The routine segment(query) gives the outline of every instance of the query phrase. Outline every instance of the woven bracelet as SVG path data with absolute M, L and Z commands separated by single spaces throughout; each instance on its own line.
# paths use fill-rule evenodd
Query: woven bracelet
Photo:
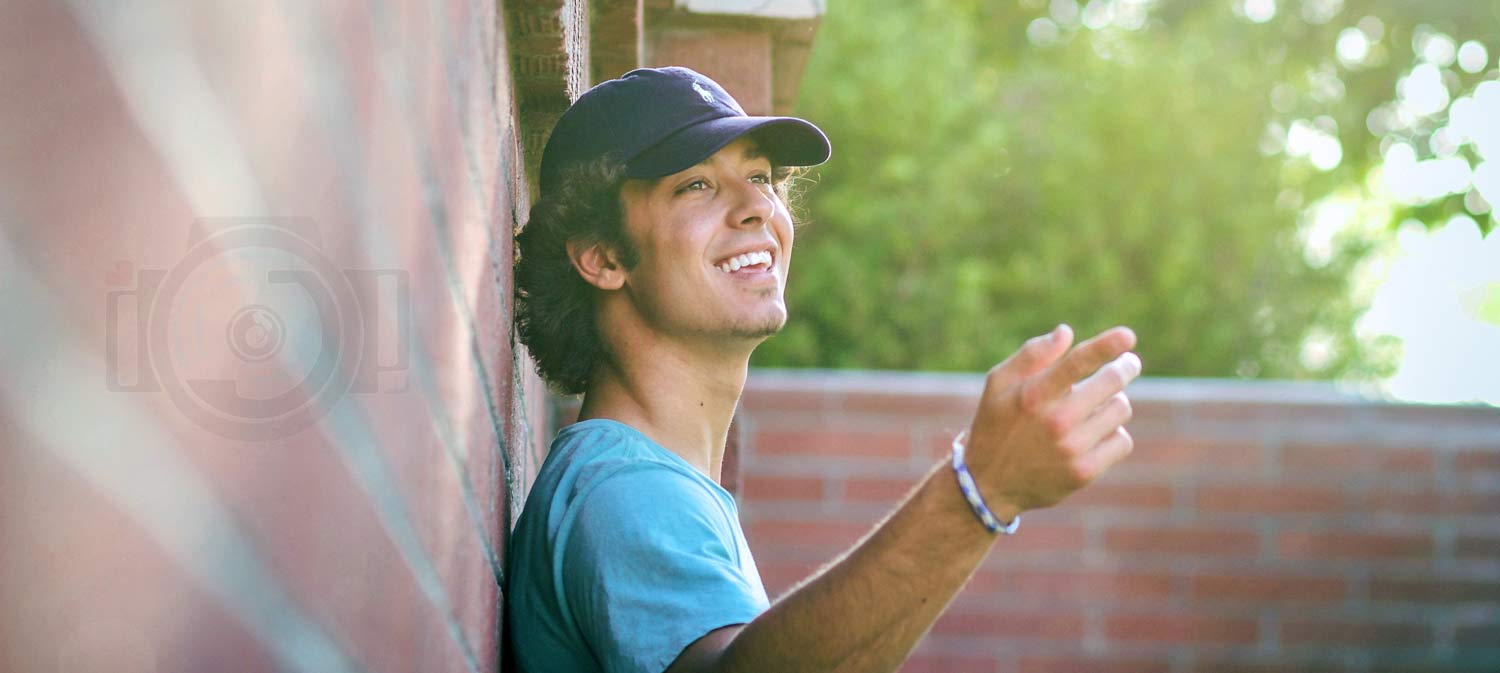
M 1008 535 L 1013 534 L 1019 525 L 1020 519 L 1019 513 L 1007 524 L 1002 525 L 984 502 L 977 486 L 965 462 L 965 441 L 967 430 L 956 435 L 952 443 L 952 465 L 962 494 L 976 516 L 987 530 L 993 534 L 999 532 Z

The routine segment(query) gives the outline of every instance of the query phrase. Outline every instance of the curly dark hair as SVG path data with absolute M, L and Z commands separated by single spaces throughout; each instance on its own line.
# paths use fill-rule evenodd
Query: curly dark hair
M 565 395 L 583 394 L 608 352 L 596 318 L 597 289 L 585 281 L 573 266 L 566 245 L 575 238 L 587 244 L 602 244 L 615 250 L 628 270 L 639 262 L 638 250 L 625 231 L 621 193 L 626 171 L 621 163 L 608 157 L 571 167 L 561 177 L 556 188 L 533 205 L 528 221 L 516 237 L 518 259 L 515 267 L 514 318 L 520 340 L 532 354 L 539 374 L 554 392 Z M 772 182 L 777 195 L 791 208 L 789 183 L 795 169 L 773 165 Z

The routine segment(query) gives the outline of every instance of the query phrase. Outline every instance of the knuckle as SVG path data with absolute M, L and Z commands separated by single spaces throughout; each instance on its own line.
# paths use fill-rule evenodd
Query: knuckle
M 1043 426 L 1052 437 L 1061 438 L 1065 436 L 1070 428 L 1069 419 L 1059 412 L 1053 412 L 1046 415 L 1043 419 Z
M 1005 372 L 1004 363 L 996 365 L 988 370 L 986 377 L 986 385 L 991 386 L 1001 384 L 1005 377 Z
M 1070 355 L 1062 367 L 1071 379 L 1076 380 L 1082 379 L 1092 372 L 1094 368 L 1090 366 L 1089 360 L 1076 351 Z
M 1076 489 L 1089 483 L 1094 476 L 1092 468 L 1086 463 L 1080 460 L 1076 460 L 1070 464 L 1067 476 L 1068 484 Z
M 1103 372 L 1103 376 L 1111 388 L 1123 388 L 1128 382 L 1123 368 L 1117 365 L 1113 365 L 1106 368 Z
M 1026 412 L 1032 414 L 1039 414 L 1045 406 L 1046 399 L 1040 387 L 1033 382 L 1029 382 L 1022 387 L 1020 398 L 1022 409 Z

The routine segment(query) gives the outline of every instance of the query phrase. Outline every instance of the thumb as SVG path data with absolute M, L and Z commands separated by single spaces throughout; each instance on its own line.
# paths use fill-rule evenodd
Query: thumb
M 998 394 L 1046 368 L 1067 352 L 1073 338 L 1073 332 L 1067 324 L 1060 324 L 1049 333 L 1029 339 L 1012 355 L 989 371 L 986 378 L 985 395 Z

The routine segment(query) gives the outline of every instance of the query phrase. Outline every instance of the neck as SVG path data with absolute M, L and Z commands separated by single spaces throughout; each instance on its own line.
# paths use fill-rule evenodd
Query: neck
M 614 349 L 623 356 L 606 359 L 590 383 L 580 410 L 579 420 L 606 418 L 628 424 L 679 456 L 716 482 L 720 479 L 723 456 L 729 426 L 746 380 L 750 353 L 754 346 L 730 351 L 663 340 L 658 335 L 637 333 L 615 345 L 628 343 L 630 347 Z

